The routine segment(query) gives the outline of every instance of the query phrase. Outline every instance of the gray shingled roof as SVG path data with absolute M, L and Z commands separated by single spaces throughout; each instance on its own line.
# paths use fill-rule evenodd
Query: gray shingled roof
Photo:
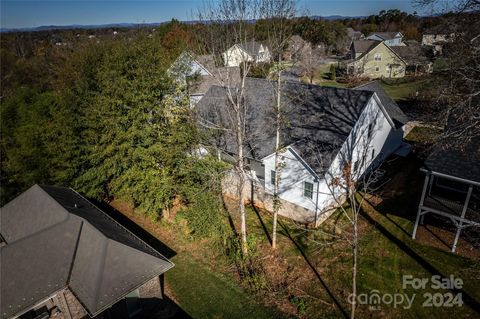
M 354 49 L 356 53 L 364 53 L 368 52 L 381 43 L 380 41 L 372 40 L 354 40 L 353 43 Z
M 408 118 L 399 107 L 395 101 L 387 94 L 378 81 L 371 81 L 371 82 L 358 86 L 353 89 L 357 90 L 361 90 L 375 92 L 380 100 L 386 111 L 394 123 L 396 129 L 401 127 L 408 122 Z
M 236 85 L 240 78 L 240 67 L 219 67 L 210 70 L 212 75 L 207 75 L 199 77 L 198 81 L 195 82 L 190 89 L 190 94 L 205 94 L 212 85 L 224 86 L 225 85 Z
M 261 45 L 262 44 L 255 41 L 248 41 L 250 42 L 242 43 L 237 44 L 250 55 L 253 56 L 257 56 L 260 49 Z
M 480 183 L 480 137 L 476 137 L 467 144 L 462 147 L 454 145 L 447 146 L 443 144 L 437 145 L 435 149 L 426 160 L 424 164 L 428 170 L 447 175 L 475 182 Z
M 416 43 L 409 41 L 409 45 L 403 46 L 396 46 L 390 47 L 394 52 L 407 62 L 408 65 L 423 64 L 429 63 L 431 62 L 427 55 L 427 48 L 421 46 L 418 42 Z
M 69 288 L 90 315 L 96 315 L 147 281 L 173 267 L 171 262 L 96 207 L 73 190 L 59 187 L 35 185 L 0 209 L 0 232 L 8 243 L 0 248 L 0 255 L 2 262 L 0 296 L 0 318 L 7 318 L 26 310 L 63 288 Z
M 329 166 L 343 144 L 371 96 L 371 92 L 365 91 L 324 87 L 294 82 L 283 82 L 283 92 L 284 128 L 282 132 L 282 139 L 285 146 L 291 146 L 319 176 L 325 174 L 325 168 Z M 246 152 L 248 156 L 259 160 L 275 152 L 275 96 L 274 83 L 269 80 L 246 78 L 245 99 L 248 110 L 246 114 L 247 131 Z M 232 119 L 228 112 L 226 93 L 227 88 L 213 86 L 196 106 L 198 121 L 209 127 L 212 123 L 229 127 Z M 236 153 L 235 140 L 230 131 L 212 138 L 212 142 L 218 147 L 230 153 Z
M 213 54 L 209 54 L 211 55 L 200 55 L 194 56 L 194 59 L 211 72 L 216 67 L 215 58 Z
M 398 32 L 373 32 L 369 34 L 368 37 L 375 35 L 376 35 L 384 40 L 387 40 L 394 39 L 396 34 L 400 33 Z
M 351 39 L 352 40 L 360 40 L 362 36 L 362 32 L 360 31 L 356 31 L 352 28 L 348 27 L 347 30 L 347 37 Z

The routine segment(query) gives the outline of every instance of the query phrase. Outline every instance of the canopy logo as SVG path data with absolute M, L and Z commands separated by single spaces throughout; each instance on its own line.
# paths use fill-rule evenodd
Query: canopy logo
M 411 275 L 404 275 L 402 278 L 402 289 L 424 290 L 427 289 L 436 291 L 441 290 L 449 290 L 444 292 L 426 292 L 422 294 L 418 294 L 422 307 L 452 307 L 456 306 L 460 307 L 463 305 L 462 294 L 453 292 L 463 288 L 463 280 L 452 275 L 448 278 L 444 278 L 436 274 L 430 278 L 416 278 Z M 411 309 L 414 302 L 417 297 L 417 293 L 410 294 L 404 293 L 385 293 L 381 294 L 379 290 L 374 289 L 367 293 L 362 293 L 355 296 L 351 293 L 348 298 L 349 303 L 355 303 L 361 305 L 368 305 L 370 310 L 380 310 L 382 305 L 392 306 L 394 308 L 401 307 L 404 309 Z

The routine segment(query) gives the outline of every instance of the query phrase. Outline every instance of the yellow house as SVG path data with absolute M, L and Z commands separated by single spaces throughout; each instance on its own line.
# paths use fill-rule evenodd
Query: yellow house
M 350 53 L 353 61 L 347 62 L 346 67 L 347 74 L 354 75 L 363 76 L 371 78 L 379 78 L 383 77 L 388 78 L 399 78 L 404 77 L 407 63 L 394 51 L 388 46 L 384 42 L 371 40 L 361 40 L 359 41 L 353 41 L 350 49 Z

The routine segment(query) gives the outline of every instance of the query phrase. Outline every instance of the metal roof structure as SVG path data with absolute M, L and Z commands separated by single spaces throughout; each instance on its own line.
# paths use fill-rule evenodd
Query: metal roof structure
M 0 318 L 8 318 L 20 314 L 61 289 L 69 288 L 91 317 L 97 315 L 149 280 L 163 273 L 174 266 L 169 260 L 148 245 L 72 189 L 60 187 L 35 185 L 26 191 L 0 209 L 0 231 L 7 245 L 0 246 L 0 256 L 2 263 L 0 274 Z

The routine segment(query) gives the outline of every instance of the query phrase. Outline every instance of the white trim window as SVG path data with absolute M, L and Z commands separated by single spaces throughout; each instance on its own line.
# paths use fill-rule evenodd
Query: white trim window
M 374 60 L 377 61 L 381 61 L 381 53 L 375 53 L 374 56 Z
M 307 198 L 312 199 L 313 197 L 313 183 L 312 183 L 305 181 L 304 183 L 303 192 L 303 196 Z

